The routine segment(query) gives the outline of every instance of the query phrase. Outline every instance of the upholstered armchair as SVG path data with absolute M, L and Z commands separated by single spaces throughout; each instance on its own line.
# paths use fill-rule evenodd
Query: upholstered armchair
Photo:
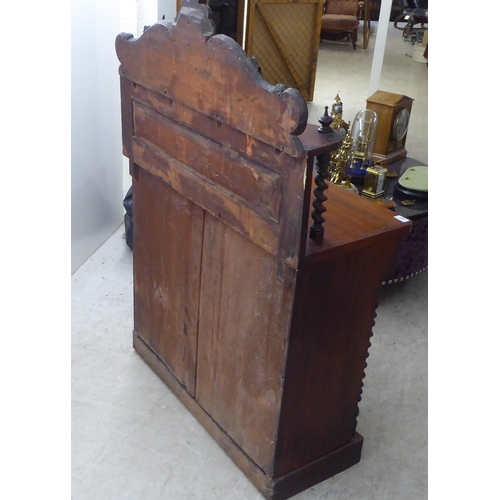
M 359 23 L 360 14 L 364 6 L 364 2 L 357 0 L 327 0 L 325 3 L 324 12 L 321 25 L 321 39 L 338 40 L 345 38 L 347 41 L 351 40 L 354 49 L 356 49 L 357 39 L 357 34 Z

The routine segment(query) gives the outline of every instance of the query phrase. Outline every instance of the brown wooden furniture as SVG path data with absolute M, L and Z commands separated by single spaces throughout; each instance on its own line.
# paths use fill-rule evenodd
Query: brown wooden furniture
M 371 96 L 367 98 L 366 108 L 374 111 L 377 115 L 378 121 L 375 139 L 372 154 L 372 160 L 384 165 L 405 157 L 407 155 L 407 151 L 405 147 L 409 125 L 409 120 L 414 99 L 404 95 L 378 90 Z
M 115 40 L 121 75 L 123 148 L 130 161 L 134 201 L 134 347 L 250 479 L 266 498 L 285 499 L 351 466 L 360 460 L 362 438 L 356 431 L 356 419 L 380 282 L 391 271 L 399 237 L 409 232 L 410 224 L 396 220 L 389 211 L 336 186 L 328 188 L 322 176 L 331 151 L 341 143 L 337 132 L 318 133 L 318 125 L 307 125 L 307 105 L 298 90 L 270 85 L 262 79 L 255 64 L 232 39 L 224 36 L 212 36 L 205 6 L 186 1 L 173 28 L 155 24 L 136 40 L 123 33 Z M 313 185 L 313 159 L 317 155 L 319 172 Z
M 361 8 L 363 15 L 363 49 L 366 49 L 368 46 L 369 40 L 371 33 L 372 8 L 375 3 L 376 6 L 376 3 L 369 0 L 367 0 L 362 3 L 364 4 Z M 378 13 L 377 16 L 375 20 L 378 20 Z
M 356 49 L 357 43 L 357 33 L 359 24 L 359 20 L 361 16 L 361 10 L 365 8 L 364 3 L 357 0 L 326 0 L 324 8 L 324 13 L 321 20 L 321 31 L 320 35 L 321 39 L 334 40 L 338 40 L 344 37 L 351 40 L 353 48 Z

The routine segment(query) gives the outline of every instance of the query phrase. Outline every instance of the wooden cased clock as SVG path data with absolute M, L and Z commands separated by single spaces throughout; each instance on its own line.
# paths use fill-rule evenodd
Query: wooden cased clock
M 373 110 L 377 114 L 378 122 L 375 140 L 372 153 L 372 160 L 381 164 L 387 164 L 397 160 L 406 156 L 407 152 L 405 147 L 412 104 L 414 99 L 407 96 L 379 90 L 367 99 L 367 109 Z

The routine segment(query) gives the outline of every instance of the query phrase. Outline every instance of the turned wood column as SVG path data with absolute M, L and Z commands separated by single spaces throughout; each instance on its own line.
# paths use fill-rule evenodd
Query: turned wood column
M 314 190 L 315 199 L 312 204 L 314 209 L 311 215 L 314 222 L 310 228 L 310 238 L 316 242 L 321 244 L 323 242 L 324 232 L 323 224 L 325 220 L 322 215 L 326 210 L 323 204 L 327 199 L 324 193 L 328 187 L 326 180 L 328 173 L 328 167 L 330 162 L 331 152 L 317 155 L 317 174 L 315 178 L 315 183 L 317 187 Z M 328 113 L 328 106 L 325 106 L 324 115 L 317 120 L 322 124 L 318 129 L 318 133 L 322 134 L 334 132 L 330 126 L 334 119 Z
M 315 199 L 312 204 L 314 208 L 311 215 L 314 222 L 310 228 L 310 238 L 318 243 L 322 243 L 324 234 L 323 223 L 325 220 L 322 214 L 326 211 L 326 209 L 323 204 L 327 199 L 327 197 L 324 192 L 329 188 L 326 180 L 328 173 L 328 166 L 330 162 L 330 153 L 317 155 L 317 170 L 318 172 L 315 178 L 315 183 L 317 187 L 314 190 Z

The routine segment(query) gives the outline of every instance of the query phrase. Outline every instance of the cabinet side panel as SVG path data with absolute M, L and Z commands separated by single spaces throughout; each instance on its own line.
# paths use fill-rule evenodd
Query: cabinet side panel
M 200 404 L 225 431 L 262 470 L 269 470 L 272 461 L 279 410 L 278 405 L 281 398 L 283 360 L 285 345 L 284 325 L 290 317 L 291 301 L 281 282 L 277 278 L 275 258 L 216 218 L 207 213 L 205 221 L 202 266 L 196 398 Z
M 273 477 L 279 477 L 337 450 L 351 441 L 355 431 L 358 408 L 377 302 L 377 297 L 382 277 L 390 268 L 394 260 L 396 241 L 341 255 L 330 261 L 309 266 L 299 271 L 290 338 L 275 466 Z
M 194 395 L 198 312 L 199 283 L 203 224 L 203 210 L 192 202 L 178 193 L 161 180 L 136 166 L 139 175 L 133 186 L 134 218 L 134 326 L 136 333 L 168 367 L 179 381 L 190 393 Z

